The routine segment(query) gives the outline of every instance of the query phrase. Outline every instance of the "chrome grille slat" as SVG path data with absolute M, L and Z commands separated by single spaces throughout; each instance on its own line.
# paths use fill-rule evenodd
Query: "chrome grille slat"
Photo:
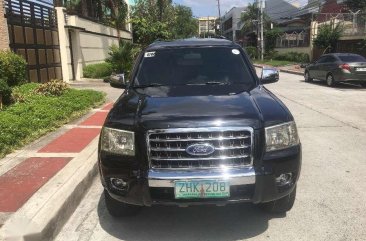
M 239 149 L 248 148 L 252 146 L 246 145 L 243 146 L 233 146 L 219 147 L 215 147 L 215 150 L 230 150 Z M 181 149 L 177 148 L 179 149 L 169 148 L 151 148 L 151 151 L 170 151 L 174 152 L 174 151 L 178 152 L 180 151 L 184 152 L 187 150 L 185 149 Z
M 223 165 L 230 167 L 235 167 L 252 166 L 253 132 L 253 128 L 239 127 L 215 127 L 211 128 L 184 128 L 160 130 L 152 130 L 147 132 L 147 142 L 149 163 L 151 168 L 160 169 L 175 169 L 216 168 Z M 192 156 L 185 151 L 187 147 L 194 144 L 207 144 L 215 147 L 215 151 L 207 156 Z
M 249 136 L 245 136 L 243 137 L 238 137 L 232 138 L 228 137 L 216 138 L 205 138 L 187 139 L 150 139 L 150 141 L 155 142 L 181 142 L 198 141 L 202 141 L 219 140 L 235 140 L 244 139 L 248 139 L 251 137 Z
M 227 159 L 244 158 L 249 157 L 249 155 L 243 155 L 241 156 L 226 156 L 212 157 L 204 158 L 200 157 L 190 158 L 161 158 L 151 157 L 155 160 L 162 161 L 187 161 L 204 160 L 222 160 Z

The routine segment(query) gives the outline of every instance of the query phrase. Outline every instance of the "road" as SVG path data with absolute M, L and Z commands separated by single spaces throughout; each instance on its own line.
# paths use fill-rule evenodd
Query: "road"
M 145 208 L 138 216 L 114 220 L 106 211 L 101 186 L 97 178 L 83 201 L 55 240 L 101 240 L 106 241 L 117 240 L 138 241 L 157 240 L 161 241 L 188 240 L 230 241 L 250 239 L 255 240 L 366 240 L 366 93 L 366 88 L 344 85 L 334 88 L 330 88 L 318 83 L 304 83 L 302 77 L 281 72 L 280 82 L 266 86 L 272 91 L 286 104 L 293 114 L 297 123 L 303 147 L 303 163 L 301 176 L 298 185 L 296 203 L 291 211 L 282 216 L 266 214 L 252 204 L 244 204 L 222 207 L 210 207 L 206 206 L 185 208 L 171 207 L 159 207 Z

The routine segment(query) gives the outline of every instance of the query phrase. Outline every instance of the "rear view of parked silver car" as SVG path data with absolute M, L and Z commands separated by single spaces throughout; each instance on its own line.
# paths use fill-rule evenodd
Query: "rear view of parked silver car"
M 333 86 L 339 82 L 352 82 L 361 84 L 362 86 L 366 86 L 366 59 L 362 56 L 357 54 L 341 53 L 333 53 L 331 54 L 327 54 L 322 56 L 315 62 L 306 67 L 304 75 L 306 82 L 310 82 L 316 79 L 326 81 L 327 86 Z

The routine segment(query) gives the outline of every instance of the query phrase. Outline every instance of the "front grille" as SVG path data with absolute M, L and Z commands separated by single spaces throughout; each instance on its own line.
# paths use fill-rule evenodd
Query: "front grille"
M 151 168 L 215 168 L 223 165 L 229 167 L 252 166 L 252 156 L 253 130 L 250 128 L 221 128 L 215 127 L 213 128 L 197 128 L 157 130 L 149 131 L 147 139 L 148 145 L 148 155 Z M 195 144 L 207 144 L 214 147 L 215 151 L 208 155 L 204 155 L 196 156 L 188 153 L 186 149 L 190 146 Z

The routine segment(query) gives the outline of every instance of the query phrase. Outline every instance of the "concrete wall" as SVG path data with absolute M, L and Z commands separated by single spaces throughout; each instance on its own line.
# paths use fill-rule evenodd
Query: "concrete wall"
M 63 78 L 65 81 L 76 80 L 80 80 L 83 76 L 83 68 L 87 65 L 103 62 L 108 56 L 109 48 L 114 44 L 118 45 L 118 33 L 116 29 L 76 16 L 72 16 L 68 15 L 65 20 L 64 13 L 64 9 L 57 6 L 56 10 L 57 10 L 59 30 L 60 44 L 63 73 Z M 122 39 L 128 40 L 132 40 L 132 36 L 131 32 L 125 31 L 119 31 Z M 126 29 L 132 29 L 129 24 Z
M 4 15 L 4 2 L 2 1 L 0 1 L 0 50 L 7 49 L 9 48 L 9 41 L 8 28 L 7 21 Z
M 275 51 L 277 51 L 280 53 L 297 52 L 301 53 L 305 53 L 309 55 L 310 61 L 312 61 L 314 56 L 314 52 L 313 50 L 314 46 L 313 45 L 313 41 L 316 35 L 317 35 L 318 27 L 318 23 L 314 21 L 313 20 L 310 24 L 310 28 L 309 45 L 308 47 L 299 47 L 281 48 L 275 48 Z
M 280 53 L 297 52 L 300 53 L 305 53 L 310 54 L 311 50 L 311 48 L 309 47 L 292 47 L 290 48 L 275 48 L 275 51 L 277 51 Z

